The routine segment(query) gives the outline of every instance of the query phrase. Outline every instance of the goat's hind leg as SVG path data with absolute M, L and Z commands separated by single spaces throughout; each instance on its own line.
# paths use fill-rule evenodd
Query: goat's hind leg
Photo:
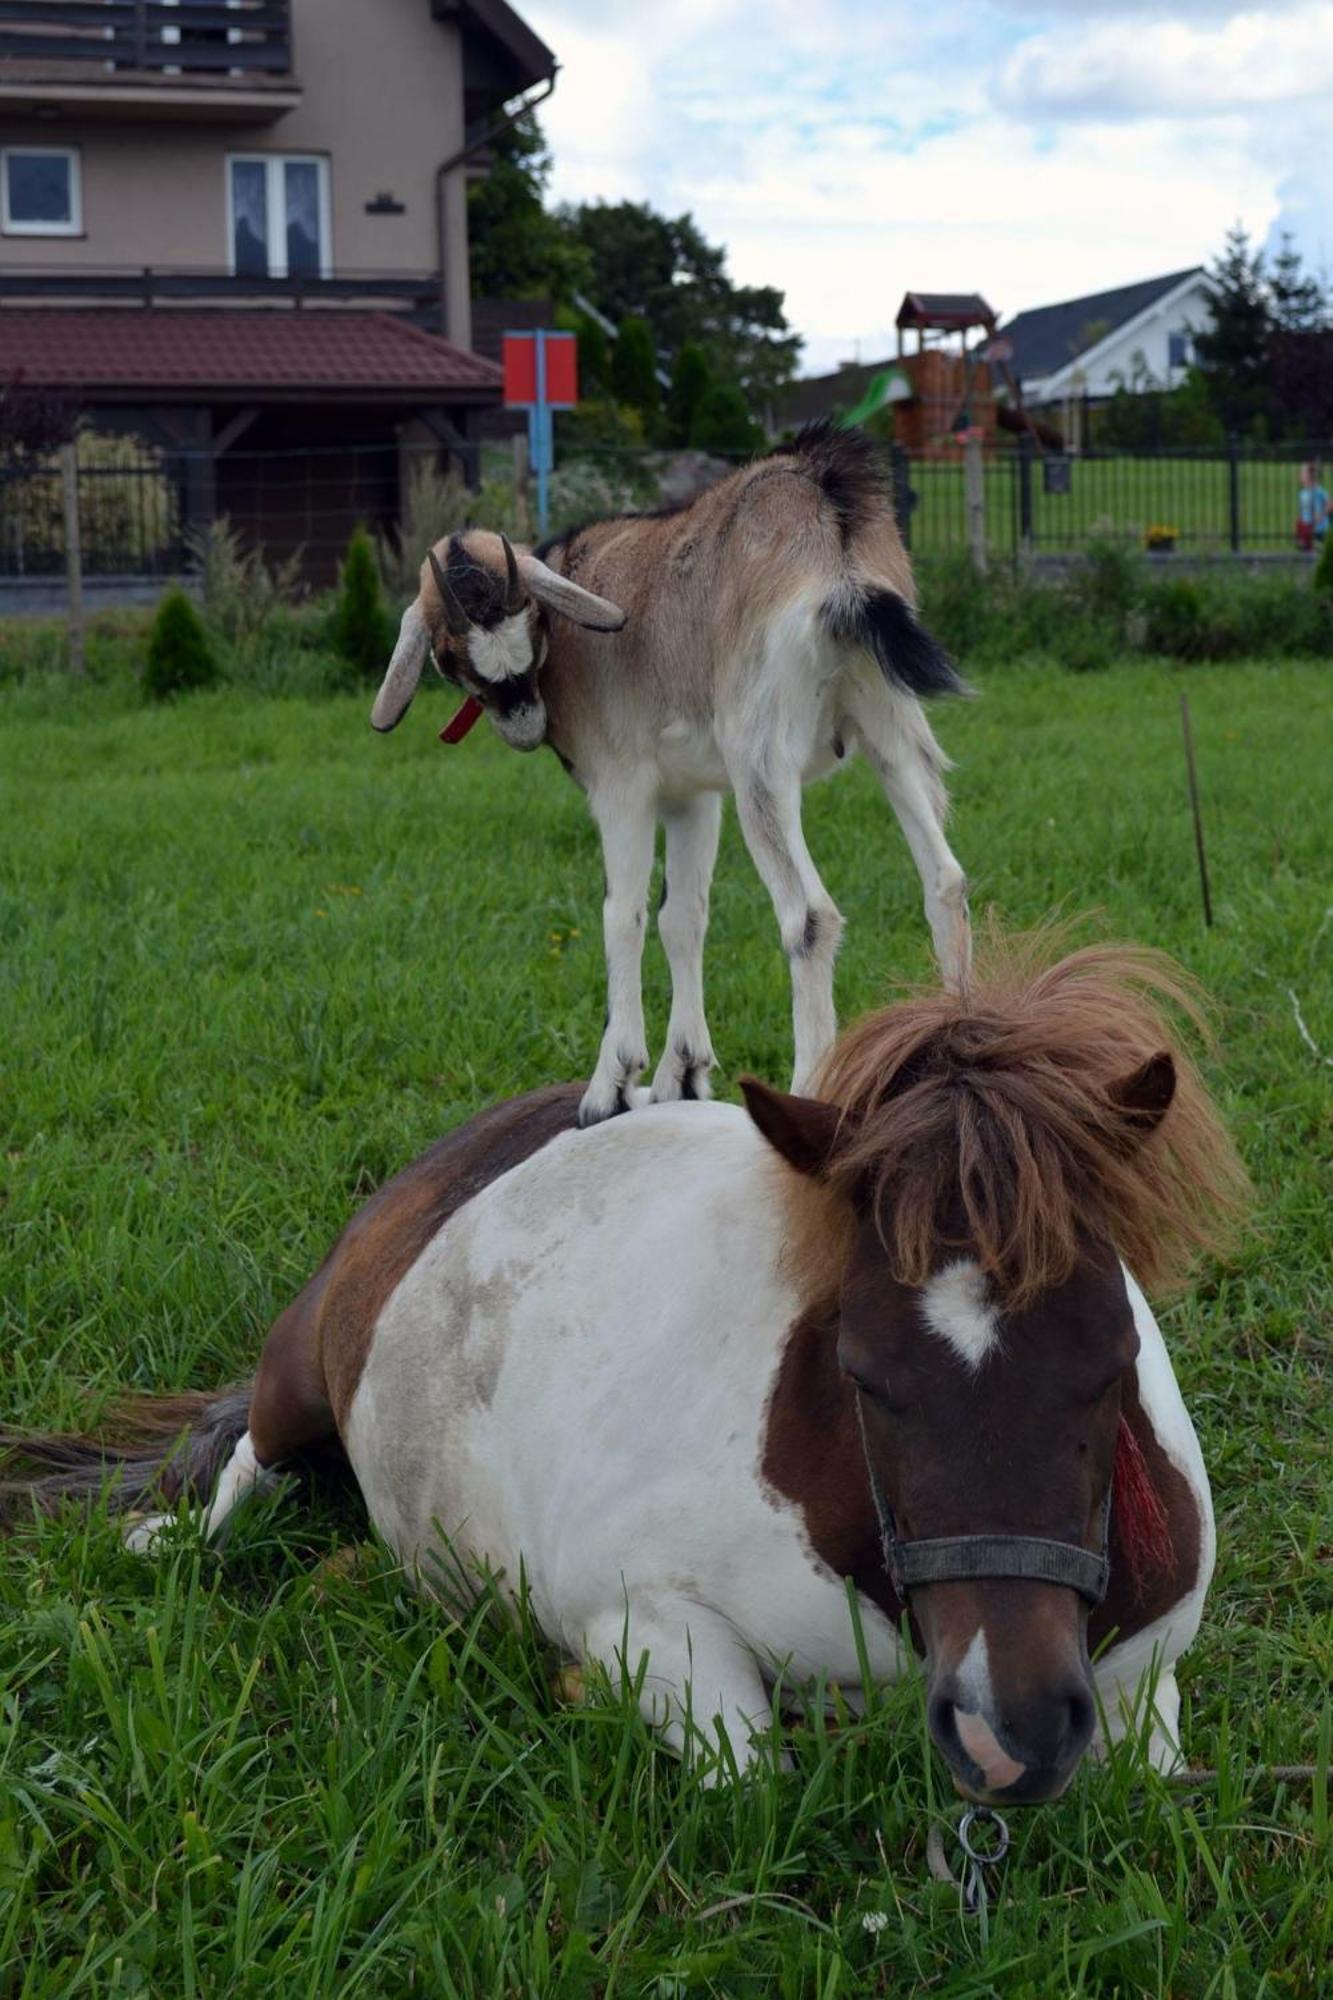
M 601 833 L 605 869 L 604 932 L 608 988 L 607 1019 L 596 1067 L 580 1106 L 579 1125 L 586 1127 L 631 1108 L 631 1091 L 648 1062 L 642 1002 L 642 959 L 656 828 L 656 800 L 646 787 L 626 787 L 591 795 L 590 804 Z
M 947 762 L 916 699 L 890 690 L 877 677 L 872 687 L 855 695 L 849 705 L 865 752 L 898 819 L 922 883 L 925 911 L 944 984 L 957 992 L 964 987 L 971 965 L 971 927 L 965 875 L 944 834 L 947 800 L 943 779 Z
M 819 877 L 805 841 L 801 821 L 801 777 L 794 768 L 768 774 L 738 758 L 729 764 L 742 831 L 753 860 L 773 902 L 791 974 L 795 1055 L 792 1090 L 804 1091 L 837 1035 L 832 973 L 844 921 Z
M 718 847 L 722 810 L 722 796 L 704 792 L 665 810 L 666 864 L 658 926 L 671 974 L 671 1011 L 666 1044 L 653 1081 L 651 1096 L 653 1102 L 705 1099 L 710 1095 L 709 1076 L 714 1059 L 704 1008 L 703 952 L 708 920 L 709 890 Z

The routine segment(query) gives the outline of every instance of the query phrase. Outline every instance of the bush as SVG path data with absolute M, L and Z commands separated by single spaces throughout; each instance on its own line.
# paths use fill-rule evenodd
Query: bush
M 691 442 L 699 449 L 712 453 L 739 455 L 757 450 L 763 441 L 762 433 L 751 417 L 743 392 L 738 385 L 723 383 L 710 388 L 699 403 Z
M 339 594 L 332 618 L 331 637 L 334 650 L 361 676 L 374 679 L 382 675 L 396 638 L 394 624 L 384 604 L 374 548 L 367 531 L 357 528 L 350 541 L 341 574 Z
M 149 635 L 143 679 L 144 692 L 152 699 L 161 700 L 212 684 L 218 677 L 218 667 L 202 619 L 189 597 L 180 589 L 173 589 L 162 598 Z
M 1333 598 L 1333 528 L 1324 535 L 1313 577 L 1314 589 Z
M 294 553 L 284 562 L 270 569 L 258 549 L 246 549 L 239 533 L 225 514 L 212 520 L 205 530 L 191 532 L 186 541 L 199 571 L 204 617 L 219 635 L 231 643 L 246 649 L 264 636 L 278 613 L 302 596 L 300 551 Z
M 638 411 L 650 431 L 654 428 L 660 407 L 660 388 L 657 378 L 657 355 L 651 329 L 646 319 L 631 315 L 622 322 L 617 336 L 611 361 L 610 379 L 612 392 L 616 401 Z

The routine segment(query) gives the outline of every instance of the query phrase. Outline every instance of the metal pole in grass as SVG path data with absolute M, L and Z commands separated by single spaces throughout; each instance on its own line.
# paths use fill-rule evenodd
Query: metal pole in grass
M 1180 699 L 1182 725 L 1193 823 L 1205 925 L 1212 928 L 1213 917 L 1207 864 L 1199 798 L 1190 712 L 1187 694 L 1182 691 Z
M 84 609 L 79 510 L 77 437 L 62 445 L 60 453 L 62 479 L 68 597 L 68 621 L 69 665 L 72 675 L 81 676 L 85 673 Z

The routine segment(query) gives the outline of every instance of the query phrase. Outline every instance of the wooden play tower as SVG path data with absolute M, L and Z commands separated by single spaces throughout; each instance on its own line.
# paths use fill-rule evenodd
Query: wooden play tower
M 979 431 L 986 446 L 995 443 L 997 428 L 996 404 L 990 368 L 980 357 L 983 344 L 996 334 L 996 316 L 982 295 L 934 293 L 906 292 L 897 315 L 898 363 L 911 385 L 911 399 L 895 403 L 894 437 L 914 454 L 956 454 L 966 431 Z M 983 338 L 969 350 L 968 335 L 979 330 Z M 916 334 L 915 350 L 908 349 L 907 335 Z

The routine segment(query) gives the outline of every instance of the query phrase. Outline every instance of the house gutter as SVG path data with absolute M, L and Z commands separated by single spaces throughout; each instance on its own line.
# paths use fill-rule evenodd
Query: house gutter
M 453 173 L 491 145 L 553 93 L 560 65 L 556 65 L 535 95 L 524 99 L 514 111 L 503 116 L 440 163 L 435 172 L 435 187 L 439 280 L 440 324 L 442 335 L 467 350 L 471 349 L 470 291 L 466 287 L 466 254 L 464 258 L 464 296 L 460 299 L 452 298 L 449 277 L 449 242 L 446 213 L 446 182 Z

